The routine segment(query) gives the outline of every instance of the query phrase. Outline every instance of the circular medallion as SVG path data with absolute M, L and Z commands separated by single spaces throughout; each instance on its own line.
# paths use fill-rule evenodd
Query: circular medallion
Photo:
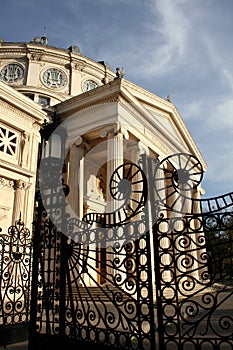
M 98 85 L 95 81 L 91 80 L 86 80 L 85 82 L 84 80 L 83 87 L 84 92 L 86 92 L 96 88 L 97 86 L 98 88 Z
M 0 72 L 0 78 L 3 82 L 10 83 L 14 83 L 19 81 L 23 79 L 24 75 L 24 70 L 22 66 L 18 64 L 14 63 L 11 63 L 2 68 L 2 69 Z
M 51 88 L 59 88 L 65 86 L 67 79 L 65 73 L 59 69 L 55 68 L 51 68 L 49 69 L 48 69 L 44 72 L 42 77 L 43 83 L 47 86 Z

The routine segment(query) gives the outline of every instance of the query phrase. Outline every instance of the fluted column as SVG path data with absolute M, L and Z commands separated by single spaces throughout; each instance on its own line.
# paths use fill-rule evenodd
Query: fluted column
M 82 220 L 84 208 L 83 204 L 84 184 L 84 146 L 82 137 L 80 136 L 72 146 L 71 145 L 69 156 L 69 164 L 68 183 L 70 190 L 68 201 L 71 211 L 69 214 L 73 217 Z M 73 270 L 73 277 L 77 277 L 82 271 L 82 262 L 80 259 L 77 263 L 76 269 Z M 82 246 L 81 255 L 85 251 L 86 247 Z M 79 284 L 82 284 L 80 279 L 76 282 Z
M 110 186 L 110 180 L 113 173 L 118 167 L 119 166 L 123 164 L 123 134 L 120 132 L 115 133 L 114 130 L 108 133 L 107 138 L 107 193 L 106 191 L 107 197 L 107 211 L 109 212 L 113 212 L 117 210 L 121 205 L 122 203 L 121 201 L 117 201 L 111 196 L 110 191 L 109 184 Z M 118 174 L 119 174 L 119 178 L 123 179 L 123 174 L 122 169 L 119 169 Z
M 70 147 L 69 166 L 69 175 L 68 184 L 70 188 L 69 203 L 73 211 L 78 217 L 78 218 L 82 219 L 83 215 L 83 208 L 84 174 L 84 147 L 82 143 L 82 139 L 81 137 Z

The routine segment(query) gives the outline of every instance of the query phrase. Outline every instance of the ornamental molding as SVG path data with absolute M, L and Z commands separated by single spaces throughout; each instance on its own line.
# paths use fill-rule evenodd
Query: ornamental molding
M 0 188 L 6 188 L 12 190 L 14 190 L 14 181 L 0 176 Z
M 87 79 L 98 79 L 98 81 L 102 79 L 105 74 L 104 70 L 101 70 L 96 67 L 95 68 L 89 67 L 88 68 L 87 66 L 82 69 L 82 73 L 88 75 Z
M 62 56 L 59 54 L 54 53 L 44 52 L 43 58 L 43 62 L 46 64 L 52 64 L 58 66 L 63 66 L 63 69 L 65 65 L 70 63 L 70 59 L 69 56 Z
M 78 95 L 76 100 L 70 99 L 63 102 L 63 107 L 60 111 L 58 106 L 58 113 L 62 115 L 69 116 L 74 114 L 75 113 L 79 113 L 81 112 L 85 114 L 90 112 L 90 108 L 102 108 L 102 106 L 110 103 L 114 103 L 118 102 L 119 98 L 119 92 L 114 93 L 109 96 L 96 99 L 96 95 L 93 96 L 93 92 L 95 92 L 95 89 L 88 91 L 85 94 L 85 101 L 83 95 Z M 81 96 L 82 100 L 78 101 L 79 97 Z M 91 100 L 91 98 L 92 97 L 95 99 Z M 80 102 L 78 106 L 76 105 Z
M 82 148 L 88 151 L 90 150 L 91 146 L 85 139 L 83 136 L 78 136 L 75 140 L 73 144 L 72 144 L 70 148 L 74 149 L 78 148 Z
M 107 127 L 100 130 L 100 134 L 99 134 L 101 138 L 109 137 L 113 137 L 119 134 L 122 134 L 125 139 L 127 140 L 129 139 L 129 135 L 127 129 L 123 127 L 119 121 L 118 121 L 112 125 Z
M 70 67 L 74 70 L 81 71 L 81 72 L 85 69 L 86 65 L 83 63 L 81 63 L 77 61 L 72 59 L 70 62 Z
M 21 117 L 22 120 L 19 121 L 21 126 L 22 124 L 28 128 L 29 127 L 29 123 L 31 124 L 30 126 L 31 128 L 32 124 L 34 121 L 33 117 L 31 117 L 27 114 L 21 111 L 17 108 L 9 104 L 10 102 L 8 103 L 2 100 L 0 100 L 0 109 L 2 116 L 3 114 L 10 117 L 12 119 L 8 119 L 12 126 L 12 123 L 14 118 L 12 117 Z M 14 115 L 11 114 L 13 113 Z
M 30 61 L 34 61 L 41 62 L 43 58 L 43 53 L 31 52 L 30 54 L 30 51 L 27 55 L 28 60 Z
M 14 57 L 16 59 L 22 59 L 26 57 L 25 49 L 24 51 L 22 50 L 16 50 L 12 49 L 2 50 L 2 48 L 0 52 L 1 58 L 2 59 L 7 60 L 7 61 L 13 58 L 11 57 Z
M 26 70 L 27 66 L 27 63 L 25 59 L 21 57 L 15 58 L 3 58 L 1 55 L 0 58 L 1 68 L 9 64 L 16 64 L 21 65 L 24 70 Z
M 22 180 L 16 180 L 15 183 L 15 189 L 25 190 L 23 191 L 25 191 L 30 189 L 32 185 L 31 183 L 26 182 Z
M 124 87 L 129 89 L 132 90 L 131 93 L 134 91 L 138 92 L 139 94 L 147 97 L 154 101 L 153 102 L 152 106 L 153 104 L 154 106 L 155 102 L 158 102 L 163 105 L 163 108 L 168 107 L 169 107 L 169 112 L 174 105 L 170 102 L 148 91 L 126 80 L 124 80 Z M 151 103 L 152 102 L 143 100 L 143 102 L 151 105 Z M 141 99 L 137 96 L 134 96 L 138 99 Z M 157 106 L 158 108 L 159 108 L 159 106 Z M 160 105 L 160 109 L 161 107 Z

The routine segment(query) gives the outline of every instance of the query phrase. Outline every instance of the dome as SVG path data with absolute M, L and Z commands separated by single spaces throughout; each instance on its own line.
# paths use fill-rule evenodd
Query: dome
M 36 102 L 44 106 L 52 106 L 56 104 L 72 97 L 78 95 L 102 85 L 114 79 L 115 73 L 110 69 L 108 64 L 104 61 L 97 62 L 87 57 L 81 53 L 79 47 L 72 45 L 67 49 L 58 48 L 53 46 L 49 46 L 47 37 L 40 38 L 36 37 L 29 43 L 21 43 L 4 42 L 3 39 L 0 43 L 0 80 L 16 89 Z

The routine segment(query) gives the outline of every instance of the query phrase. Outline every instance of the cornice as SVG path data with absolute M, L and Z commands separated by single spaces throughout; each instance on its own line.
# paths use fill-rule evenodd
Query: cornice
M 0 110 L 2 115 L 6 114 L 6 116 L 9 112 L 9 110 L 12 114 L 12 116 L 16 116 L 16 115 L 21 117 L 20 124 L 21 125 L 27 125 L 27 126 L 33 123 L 34 119 L 32 117 L 25 113 L 21 111 L 17 108 L 4 101 L 0 99 Z M 15 121 L 16 120 L 12 118 L 12 121 L 8 120 L 9 122 L 9 123 L 13 124 Z M 14 125 L 11 126 L 15 126 L 15 123 Z
M 64 115 L 66 118 L 74 113 L 81 111 L 85 112 L 85 110 L 88 110 L 89 112 L 89 108 L 93 107 L 97 107 L 105 104 L 114 103 L 118 101 L 118 99 L 119 95 L 116 93 L 110 96 L 101 98 L 97 100 L 97 99 L 90 101 L 85 101 L 77 106 L 71 107 L 68 111 L 58 112 L 62 119 Z
M 201 153 L 193 139 L 182 118 L 174 104 L 168 101 L 163 99 L 156 95 L 128 81 L 124 81 L 123 86 L 132 94 L 136 97 L 139 102 L 146 108 L 146 106 L 153 107 L 169 114 L 171 119 L 176 126 L 179 132 L 182 136 L 186 143 L 192 153 L 196 155 L 201 162 L 206 171 L 207 165 Z M 129 91 L 132 89 L 134 91 Z M 136 92 L 136 94 L 133 93 Z
M 9 110 L 9 109 L 13 111 L 14 113 L 22 116 L 26 119 L 41 122 L 45 119 L 47 114 L 42 110 L 41 106 L 30 100 L 30 99 L 11 87 L 7 86 L 8 85 L 1 82 L 0 83 L 0 101 L 2 108 Z
M 142 101 L 152 105 L 153 107 L 155 104 L 155 100 L 157 103 L 157 108 L 160 108 L 168 110 L 174 105 L 172 103 L 145 89 L 129 81 L 124 79 L 124 83 L 123 84 L 126 89 L 131 89 L 129 90 L 138 100 L 142 100 Z
M 10 162 L 0 159 L 0 168 L 5 169 L 9 171 L 15 175 L 16 177 L 19 174 L 28 178 L 31 178 L 35 176 L 36 172 L 31 171 L 21 167 L 22 166 L 16 165 L 18 164 L 13 164 Z
M 59 104 L 54 106 L 55 110 L 62 116 L 64 115 L 68 116 L 74 113 L 74 112 L 82 110 L 95 105 L 116 102 L 119 100 L 120 92 L 120 87 L 119 89 L 121 83 L 118 81 L 113 81 L 105 85 L 102 85 L 92 90 L 69 99 Z
M 48 96 L 49 96 L 61 102 L 67 99 L 69 99 L 72 97 L 61 91 L 58 91 L 54 92 L 54 90 L 46 88 L 42 86 L 34 86 L 26 85 L 18 87 L 17 86 L 17 91 L 22 92 L 27 92 L 45 95 Z
M 50 63 L 64 66 L 69 63 L 81 64 L 84 68 L 89 66 L 91 70 L 91 74 L 93 69 L 99 71 L 99 74 L 104 74 L 106 69 L 101 63 L 94 60 L 80 53 L 71 52 L 69 49 L 64 49 L 48 45 L 43 45 L 32 43 L 16 43 L 4 42 L 0 44 L 0 58 L 3 57 L 5 52 L 7 58 L 14 56 L 27 58 L 32 61 L 34 60 L 46 63 Z M 110 68 L 107 68 L 108 75 L 114 78 L 115 74 Z

